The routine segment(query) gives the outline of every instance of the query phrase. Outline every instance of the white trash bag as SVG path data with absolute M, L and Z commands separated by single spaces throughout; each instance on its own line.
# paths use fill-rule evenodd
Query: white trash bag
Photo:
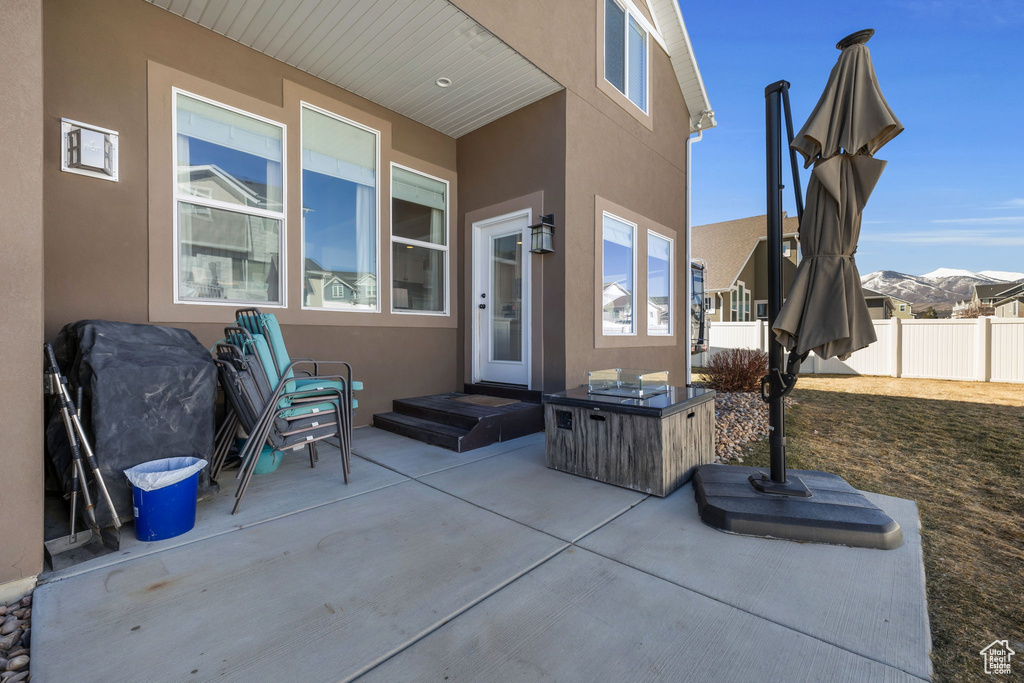
M 141 463 L 124 471 L 125 475 L 133 486 L 145 491 L 149 491 L 164 488 L 189 478 L 207 466 L 207 460 L 191 457 L 173 457 Z

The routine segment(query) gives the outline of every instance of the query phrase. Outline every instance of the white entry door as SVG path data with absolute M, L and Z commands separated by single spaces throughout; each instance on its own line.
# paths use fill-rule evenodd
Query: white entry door
M 532 213 L 527 210 L 474 223 L 473 271 L 474 279 L 473 307 L 474 319 L 474 381 L 487 381 L 528 386 L 530 378 L 530 260 L 528 228 Z

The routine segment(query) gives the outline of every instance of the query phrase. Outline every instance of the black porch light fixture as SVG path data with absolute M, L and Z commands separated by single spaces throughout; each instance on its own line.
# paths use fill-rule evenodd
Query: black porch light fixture
M 554 250 L 553 238 L 554 222 L 554 214 L 541 215 L 539 224 L 530 225 L 531 235 L 531 245 L 530 252 L 538 254 L 552 253 Z

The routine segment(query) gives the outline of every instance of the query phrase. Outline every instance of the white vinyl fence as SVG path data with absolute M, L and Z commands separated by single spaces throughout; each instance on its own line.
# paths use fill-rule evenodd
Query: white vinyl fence
M 867 348 L 857 352 L 844 362 L 836 359 L 823 360 L 812 354 L 801 367 L 801 373 L 855 374 L 956 380 L 1024 383 L 1024 319 L 983 318 L 961 320 L 906 320 L 897 318 L 873 321 L 878 341 Z M 711 322 L 709 332 L 710 352 L 694 356 L 694 367 L 702 367 L 710 355 L 728 348 L 750 348 L 767 350 L 769 329 L 766 321 L 747 322 Z

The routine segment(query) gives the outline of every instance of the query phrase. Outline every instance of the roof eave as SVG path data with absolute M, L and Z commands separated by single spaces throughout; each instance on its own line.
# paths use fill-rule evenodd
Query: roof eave
M 649 6 L 656 23 L 659 27 L 671 62 L 690 115 L 689 132 L 693 133 L 703 129 L 712 128 L 717 125 L 696 59 L 680 8 L 677 0 L 650 0 Z M 710 112 L 710 116 L 702 116 L 702 112 Z M 705 123 L 701 125 L 702 118 Z

